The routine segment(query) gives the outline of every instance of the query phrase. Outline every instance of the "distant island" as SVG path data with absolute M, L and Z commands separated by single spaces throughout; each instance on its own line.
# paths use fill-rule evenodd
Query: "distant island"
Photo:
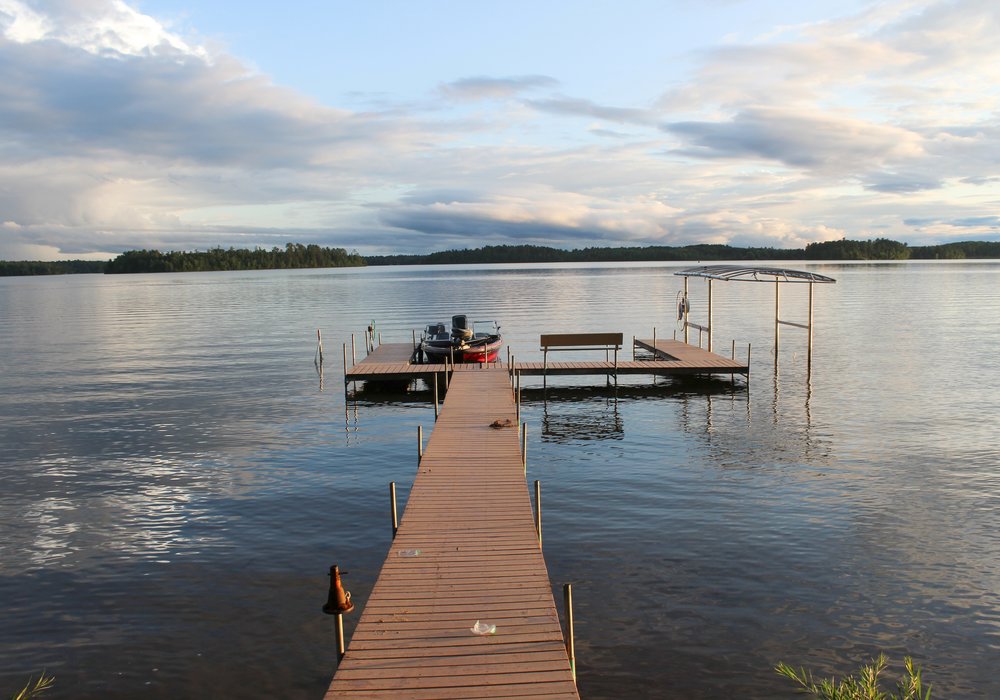
M 904 243 L 881 238 L 872 240 L 841 240 L 812 243 L 801 249 L 761 247 L 737 247 L 720 244 L 702 244 L 686 246 L 604 247 L 566 249 L 529 245 L 497 245 L 420 254 L 364 256 L 344 249 L 289 243 L 283 248 L 227 249 L 217 248 L 202 252 L 142 250 L 127 251 L 109 261 L 0 261 L 0 276 L 100 273 L 107 274 L 317 268 L 422 264 L 447 264 L 656 261 L 697 262 L 783 260 L 870 261 L 940 259 L 1000 259 L 1000 242 L 968 241 L 929 246 L 910 246 Z

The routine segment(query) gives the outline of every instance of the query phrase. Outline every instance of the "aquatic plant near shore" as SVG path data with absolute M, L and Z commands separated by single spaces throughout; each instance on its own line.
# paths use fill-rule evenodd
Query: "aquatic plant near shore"
M 47 676 L 43 670 L 35 682 L 30 678 L 22 690 L 17 694 L 10 696 L 12 700 L 27 700 L 38 697 L 44 692 L 52 687 L 55 680 L 54 676 Z
M 931 694 L 930 686 L 924 689 L 919 667 L 914 667 L 911 657 L 905 657 L 904 662 L 906 675 L 898 681 L 895 692 L 891 694 L 879 689 L 879 681 L 888 664 L 886 656 L 880 653 L 877 659 L 873 660 L 871 664 L 863 665 L 856 676 L 849 676 L 839 682 L 834 679 L 814 681 L 812 674 L 801 668 L 797 671 L 781 661 L 775 669 L 778 673 L 798 683 L 802 692 L 823 700 L 930 700 Z

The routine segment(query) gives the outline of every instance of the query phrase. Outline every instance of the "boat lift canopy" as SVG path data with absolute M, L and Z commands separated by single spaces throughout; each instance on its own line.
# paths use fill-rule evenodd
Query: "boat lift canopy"
M 817 283 L 836 283 L 835 279 L 812 272 L 782 268 L 755 266 L 721 265 L 710 265 L 689 268 L 673 273 L 684 278 L 684 298 L 681 309 L 684 323 L 684 341 L 688 342 L 689 326 L 706 332 L 708 336 L 708 351 L 712 351 L 712 280 L 762 282 L 775 282 L 775 360 L 777 364 L 780 325 L 787 325 L 806 329 L 808 334 L 807 368 L 811 368 L 813 328 L 813 286 Z M 808 313 L 808 322 L 804 324 L 781 320 L 779 289 L 781 283 L 803 283 L 809 285 Z M 689 277 L 701 277 L 708 279 L 708 322 L 706 327 L 688 321 L 689 306 L 688 301 L 688 281 Z
M 767 267 L 744 267 L 732 265 L 713 265 L 689 268 L 675 273 L 675 275 L 687 277 L 700 277 L 730 281 L 745 281 L 799 283 L 836 283 L 835 279 L 815 273 L 790 269 Z

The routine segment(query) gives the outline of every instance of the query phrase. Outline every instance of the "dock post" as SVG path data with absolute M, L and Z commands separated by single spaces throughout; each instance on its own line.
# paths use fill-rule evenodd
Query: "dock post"
M 345 655 L 345 644 L 343 622 L 343 614 L 335 614 L 335 620 L 336 640 L 338 665 L 342 661 Z
M 780 312 L 780 287 L 779 280 L 776 276 L 775 281 L 775 329 L 774 336 L 775 340 L 774 344 L 775 360 L 777 365 L 778 350 L 779 348 L 779 326 L 780 322 L 779 318 Z
M 684 340 L 685 344 L 689 344 L 689 337 L 688 316 L 689 312 L 687 302 L 685 305 L 683 316 Z M 684 291 L 683 297 L 685 301 L 688 299 L 689 284 L 688 283 L 689 279 L 686 275 L 684 278 Z
M 323 613 L 332 614 L 336 617 L 336 638 L 338 663 L 343 660 L 345 653 L 345 644 L 343 626 L 343 614 L 353 611 L 355 607 L 348 592 L 344 591 L 341 581 L 341 574 L 337 565 L 332 565 L 329 574 L 331 580 L 327 603 L 323 607 Z
M 520 374 L 518 373 L 516 378 L 515 399 L 515 404 L 516 418 L 517 422 L 520 422 L 521 395 L 520 382 Z
M 713 350 L 713 298 L 712 291 L 713 287 L 711 278 L 708 278 L 708 328 L 707 332 L 708 340 L 708 345 L 707 350 L 712 353 Z
M 439 413 L 438 381 L 438 373 L 434 371 L 433 378 L 434 406 L 434 411 L 435 421 L 438 419 Z
M 535 479 L 534 483 L 535 505 L 535 524 L 540 549 L 542 546 L 541 512 L 540 487 L 540 481 Z
M 348 367 L 347 360 L 347 348 L 346 343 L 343 343 L 344 373 L 345 399 L 345 405 L 349 398 L 348 386 L 349 382 L 347 376 Z
M 657 358 L 656 334 L 656 327 L 653 327 L 653 359 L 656 360 Z
M 355 333 L 351 333 L 351 345 L 352 363 L 352 367 L 357 362 L 356 358 L 355 337 Z
M 522 463 L 524 470 L 525 475 L 526 473 L 526 456 L 527 442 L 526 438 L 527 432 L 527 425 L 525 421 L 521 425 L 521 443 L 522 441 L 521 450 Z
M 747 381 L 749 384 L 751 357 L 751 343 L 748 343 L 747 366 L 747 371 L 746 378 L 747 376 Z
M 567 583 L 563 585 L 564 601 L 564 606 L 567 622 L 566 646 L 569 659 L 571 672 L 575 683 L 576 679 L 574 624 L 572 597 L 572 585 Z
M 317 328 L 317 351 L 318 365 L 322 367 L 323 361 L 323 347 L 321 334 L 321 330 Z
M 807 357 L 807 375 L 811 373 L 811 365 L 813 345 L 813 300 L 814 284 L 811 280 L 809 283 L 808 304 Z
M 418 465 L 422 461 L 423 449 L 423 439 L 422 426 L 418 425 L 417 429 L 418 449 Z
M 394 540 L 398 530 L 397 502 L 396 497 L 396 486 L 394 481 L 391 481 L 389 485 L 391 513 L 392 535 Z

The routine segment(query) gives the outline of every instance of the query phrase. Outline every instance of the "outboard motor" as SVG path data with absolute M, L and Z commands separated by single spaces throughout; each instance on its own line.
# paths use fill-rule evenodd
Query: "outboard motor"
M 457 338 L 464 339 L 470 339 L 473 335 L 473 330 L 468 322 L 467 316 L 463 314 L 464 315 L 454 315 L 452 318 L 452 335 Z

